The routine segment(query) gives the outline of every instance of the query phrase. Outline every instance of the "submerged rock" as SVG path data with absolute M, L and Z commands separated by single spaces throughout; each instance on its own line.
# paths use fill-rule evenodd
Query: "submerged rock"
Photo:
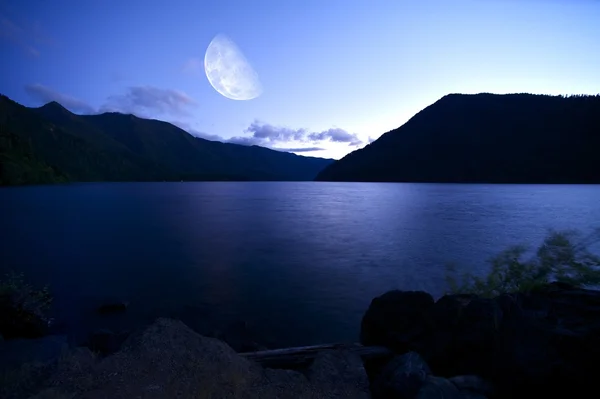
M 100 314 L 105 314 L 118 313 L 126 311 L 129 304 L 128 302 L 124 301 L 120 301 L 116 302 L 106 303 L 101 305 L 97 308 L 97 312 Z

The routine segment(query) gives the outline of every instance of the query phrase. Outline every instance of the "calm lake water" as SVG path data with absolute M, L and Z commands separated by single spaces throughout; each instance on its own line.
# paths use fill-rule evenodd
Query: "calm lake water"
M 487 268 L 485 260 L 513 243 L 539 244 L 548 228 L 575 228 L 587 233 L 600 223 L 600 186 L 558 185 L 487 185 L 279 182 L 211 183 L 135 183 L 81 184 L 0 189 L 0 269 L 23 271 L 34 284 L 48 283 L 55 295 L 55 312 L 76 339 L 97 328 L 127 329 L 161 316 L 178 317 L 200 331 L 244 319 L 269 347 L 358 340 L 360 321 L 372 298 L 391 289 L 426 290 L 439 297 L 444 291 L 445 264 L 455 262 L 459 269 L 483 274 Z M 127 300 L 131 305 L 124 315 L 100 317 L 92 309 L 107 298 Z

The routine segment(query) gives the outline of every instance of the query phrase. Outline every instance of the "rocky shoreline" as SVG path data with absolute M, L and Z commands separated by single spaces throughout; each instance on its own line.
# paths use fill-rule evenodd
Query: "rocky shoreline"
M 363 319 L 361 329 L 361 342 L 366 345 L 384 345 L 399 355 L 409 352 L 418 353 L 410 363 L 395 359 L 388 363 L 372 366 L 373 397 L 411 398 L 427 378 L 429 373 L 455 381 L 459 378 L 463 383 L 458 384 L 469 395 L 476 394 L 482 397 L 514 398 L 519 397 L 572 397 L 593 392 L 597 368 L 600 363 L 600 291 L 574 288 L 565 284 L 551 283 L 530 293 L 506 294 L 491 299 L 468 295 L 447 295 L 435 302 L 428 293 L 392 291 L 374 299 Z M 438 384 L 441 391 L 445 391 L 444 397 L 458 397 L 456 391 L 446 382 Z
M 594 388 L 595 371 L 600 363 L 600 292 L 553 283 L 529 293 L 507 294 L 491 299 L 468 295 L 447 295 L 436 301 L 426 292 L 390 291 L 372 301 L 361 323 L 361 344 L 388 347 L 394 354 L 384 358 L 363 361 L 359 356 L 344 350 L 321 352 L 308 367 L 298 370 L 264 368 L 240 355 L 222 340 L 199 335 L 180 321 L 161 318 L 145 329 L 121 338 L 109 352 L 83 347 L 70 347 L 62 336 L 50 336 L 34 339 L 9 339 L 0 343 L 0 398 L 131 398 L 195 397 L 206 398 L 466 398 L 502 398 L 588 395 Z

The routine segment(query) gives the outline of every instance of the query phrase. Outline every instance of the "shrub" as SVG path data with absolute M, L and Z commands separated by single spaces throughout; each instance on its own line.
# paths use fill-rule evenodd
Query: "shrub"
M 551 230 L 548 235 L 532 257 L 525 259 L 528 249 L 524 246 L 512 246 L 490 260 L 491 269 L 488 275 L 484 277 L 480 277 L 467 273 L 462 275 L 460 279 L 455 278 L 456 274 L 456 268 L 450 266 L 446 278 L 451 294 L 468 293 L 486 297 L 494 297 L 503 293 L 522 292 L 530 291 L 545 284 L 555 281 L 569 284 L 577 287 L 596 286 L 600 284 L 600 257 L 590 252 L 589 246 L 600 241 L 600 229 L 596 229 L 593 233 L 582 239 L 579 233 L 572 231 L 557 231 Z

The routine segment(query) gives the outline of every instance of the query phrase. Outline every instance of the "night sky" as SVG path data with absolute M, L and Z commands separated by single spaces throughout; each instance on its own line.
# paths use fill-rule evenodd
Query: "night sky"
M 75 113 L 122 112 L 173 122 L 193 134 L 210 139 L 293 150 L 306 155 L 339 158 L 407 121 L 411 116 L 448 93 L 496 93 L 591 94 L 600 92 L 600 0 L 426 0 L 422 1 L 288 0 L 267 1 L 101 0 L 0 0 L 0 92 L 27 106 L 38 106 L 54 99 Z M 252 100 L 232 100 L 216 92 L 205 75 L 204 58 L 209 43 L 219 34 L 227 36 L 239 49 L 260 80 L 261 94 Z

